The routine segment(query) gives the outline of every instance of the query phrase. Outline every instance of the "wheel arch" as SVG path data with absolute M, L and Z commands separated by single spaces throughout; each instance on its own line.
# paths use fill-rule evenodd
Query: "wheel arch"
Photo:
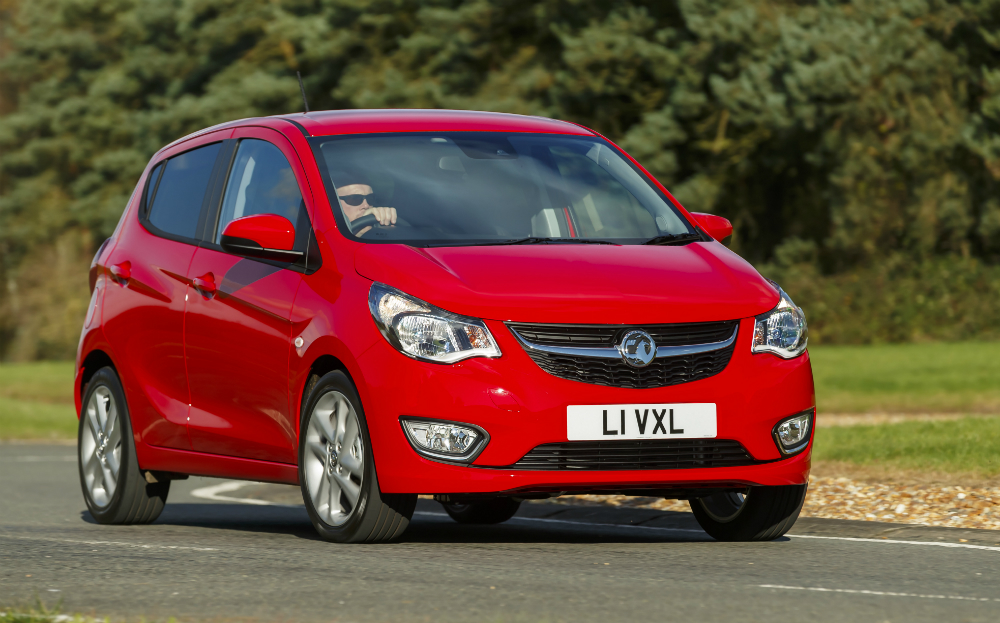
M 77 411 L 79 416 L 82 406 L 82 400 L 91 379 L 97 371 L 105 367 L 111 367 L 118 374 L 117 368 L 109 354 L 99 348 L 97 348 L 88 353 L 80 365 L 78 371 L 78 377 L 75 389 L 75 397 L 78 406 Z
M 315 359 L 310 366 L 305 378 L 305 382 L 300 393 L 298 403 L 298 412 L 300 420 L 314 377 L 317 379 L 327 374 L 334 371 L 340 371 L 344 373 L 352 383 L 356 384 L 350 371 L 343 361 L 333 355 L 327 354 L 323 354 Z

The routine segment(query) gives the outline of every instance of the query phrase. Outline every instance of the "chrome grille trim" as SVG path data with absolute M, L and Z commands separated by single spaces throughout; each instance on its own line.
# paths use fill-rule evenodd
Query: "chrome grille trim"
M 618 348 L 596 347 L 566 347 L 535 344 L 526 340 L 515 328 L 509 327 L 513 335 L 526 350 L 535 351 L 558 355 L 610 359 L 621 359 L 621 353 Z M 657 346 L 656 351 L 656 358 L 665 358 L 704 353 L 727 348 L 735 342 L 738 331 L 738 323 L 729 338 L 725 340 L 710 343 L 678 346 Z

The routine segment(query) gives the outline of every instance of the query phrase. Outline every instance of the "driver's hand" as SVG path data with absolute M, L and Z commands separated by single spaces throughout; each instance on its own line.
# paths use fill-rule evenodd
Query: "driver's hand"
M 370 214 L 376 217 L 381 226 L 395 225 L 397 217 L 396 209 L 391 207 L 373 207 L 366 210 L 361 214 L 364 215 Z
M 359 217 L 371 214 L 376 218 L 381 226 L 389 226 L 395 224 L 397 218 L 396 209 L 391 207 L 370 207 L 360 214 Z M 362 236 L 372 228 L 370 226 L 364 228 L 355 235 L 359 237 Z

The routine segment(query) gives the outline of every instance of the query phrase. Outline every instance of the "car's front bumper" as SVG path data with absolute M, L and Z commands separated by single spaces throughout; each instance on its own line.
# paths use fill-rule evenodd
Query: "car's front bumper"
M 798 484 L 807 482 L 812 445 L 796 456 L 784 458 L 776 446 L 771 431 L 781 419 L 815 406 L 812 376 L 808 354 L 787 361 L 770 354 L 752 355 L 750 349 L 753 319 L 742 320 L 735 351 L 727 368 L 713 377 L 676 386 L 652 389 L 623 389 L 563 380 L 541 370 L 528 356 L 501 322 L 487 322 L 504 355 L 496 359 L 472 359 L 451 365 L 424 364 L 402 355 L 381 339 L 358 360 L 364 378 L 359 383 L 372 442 L 380 488 L 383 492 L 432 494 L 505 492 L 514 493 L 614 490 L 640 490 Z M 567 405 L 683 403 L 688 402 L 714 402 L 717 406 L 717 438 L 739 441 L 756 462 L 748 466 L 655 470 L 580 470 L 534 471 L 509 468 L 531 450 L 540 444 L 566 442 L 566 409 Z M 423 458 L 410 446 L 400 425 L 399 416 L 414 416 L 475 424 L 488 432 L 491 440 L 471 465 L 455 465 Z

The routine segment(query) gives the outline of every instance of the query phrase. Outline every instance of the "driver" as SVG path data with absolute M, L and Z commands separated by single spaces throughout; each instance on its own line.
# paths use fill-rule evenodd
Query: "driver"
M 395 225 L 397 219 L 396 209 L 392 207 L 376 207 L 369 205 L 368 200 L 373 194 L 373 190 L 370 184 L 359 174 L 344 172 L 334 172 L 331 176 L 337 189 L 338 198 L 344 214 L 348 221 L 352 222 L 366 215 L 373 215 L 381 226 Z M 356 236 L 360 236 L 371 230 L 370 225 L 355 233 Z

